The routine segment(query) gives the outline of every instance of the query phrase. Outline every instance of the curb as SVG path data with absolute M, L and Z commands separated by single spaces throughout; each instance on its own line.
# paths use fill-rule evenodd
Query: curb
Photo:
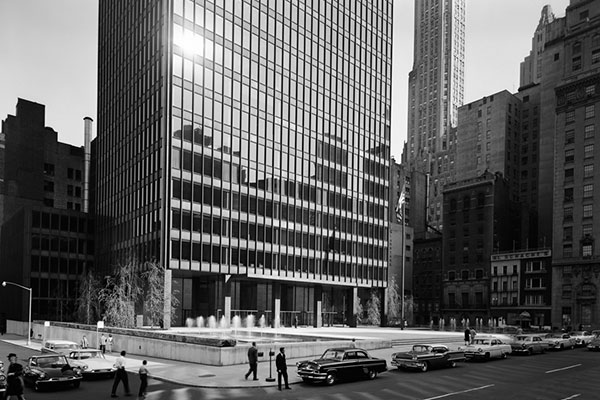
M 271 387 L 276 388 L 279 386 L 276 382 L 272 384 L 270 383 L 267 385 L 243 385 L 222 385 L 192 384 L 175 380 L 175 379 L 166 378 L 158 376 L 152 376 L 149 378 L 155 380 L 178 385 L 182 386 L 198 388 L 211 389 L 237 389 L 260 388 L 266 388 Z M 303 382 L 289 382 L 289 385 L 293 385 L 298 384 Z

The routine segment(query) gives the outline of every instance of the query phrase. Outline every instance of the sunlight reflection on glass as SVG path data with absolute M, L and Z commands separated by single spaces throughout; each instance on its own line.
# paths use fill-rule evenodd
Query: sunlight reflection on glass
M 181 47 L 184 52 L 189 55 L 203 55 L 205 45 L 203 37 L 178 25 L 174 25 L 173 34 L 173 43 L 178 46 Z M 212 43 L 210 43 L 210 47 L 208 45 L 208 40 L 206 45 L 207 49 L 207 52 L 210 48 L 210 58 L 212 59 Z

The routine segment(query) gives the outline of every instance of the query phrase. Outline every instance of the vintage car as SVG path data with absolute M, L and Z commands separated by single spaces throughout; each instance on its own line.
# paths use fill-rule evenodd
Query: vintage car
M 511 341 L 512 353 L 519 353 L 529 355 L 536 353 L 545 353 L 548 348 L 549 348 L 549 344 L 540 336 L 536 335 L 517 335 L 512 343 Z
M 544 336 L 544 341 L 549 344 L 549 348 L 552 349 L 562 350 L 566 348 L 574 349 L 576 344 L 576 340 L 570 337 L 570 335 L 565 333 L 549 333 Z
M 72 350 L 81 349 L 80 345 L 74 342 L 65 340 L 53 339 L 49 339 L 44 342 L 41 351 L 44 354 L 61 354 L 66 355 Z
M 600 349 L 600 330 L 596 330 L 592 332 L 591 340 L 590 340 L 587 346 L 588 350 L 593 351 L 599 351 Z
M 504 343 L 501 339 L 493 337 L 483 337 L 477 338 L 477 336 L 469 346 L 459 347 L 459 350 L 463 350 L 465 355 L 466 360 L 472 360 L 477 359 L 484 360 L 488 360 L 492 358 L 506 358 L 512 351 L 511 345 Z
M 79 368 L 84 379 L 93 378 L 110 378 L 114 377 L 116 370 L 112 362 L 106 359 L 102 351 L 94 349 L 80 349 L 78 350 L 72 350 L 67 357 L 71 366 L 75 368 Z
M 585 346 L 590 342 L 593 337 L 591 332 L 587 331 L 574 331 L 569 333 L 570 337 L 576 340 L 576 346 L 580 346 L 584 347 Z
M 376 378 L 378 374 L 387 370 L 387 364 L 385 360 L 372 357 L 365 350 L 357 348 L 332 348 L 325 351 L 320 358 L 313 360 L 297 362 L 297 374 L 306 382 L 322 381 L 329 385 L 345 379 L 354 379 L 364 377 L 371 379 Z
M 447 346 L 438 344 L 434 345 L 420 344 L 418 345 L 413 345 L 412 350 L 408 352 L 400 352 L 392 354 L 391 365 L 399 368 L 405 368 L 418 369 L 423 372 L 427 372 L 430 368 L 449 367 L 456 367 L 456 362 L 465 360 L 465 356 L 463 351 L 452 351 Z
M 0 398 L 4 399 L 4 393 L 6 390 L 7 381 L 6 378 L 6 372 L 4 369 L 4 365 L 2 361 L 0 361 Z
M 34 356 L 30 357 L 25 367 L 23 376 L 25 385 L 32 386 L 37 391 L 44 387 L 65 385 L 69 385 L 78 388 L 82 379 L 81 371 L 77 368 L 73 368 L 69 363 L 67 359 L 64 355 L 54 354 L 56 355 L 50 355 Z

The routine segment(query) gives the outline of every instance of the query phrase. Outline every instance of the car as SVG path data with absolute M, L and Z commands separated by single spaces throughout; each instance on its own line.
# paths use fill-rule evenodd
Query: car
M 6 372 L 4 368 L 4 364 L 1 360 L 0 363 L 0 398 L 4 398 L 4 394 L 6 390 L 7 384 Z
M 591 340 L 590 340 L 587 346 L 588 350 L 593 351 L 599 351 L 600 349 L 600 330 L 596 330 L 592 332 Z
M 434 345 L 423 344 L 413 345 L 412 351 L 393 353 L 392 356 L 391 365 L 400 368 L 417 369 L 423 372 L 427 372 L 430 368 L 451 367 L 456 367 L 456 362 L 465 360 L 464 351 L 458 350 L 452 351 L 447 346 L 438 344 Z
M 544 336 L 544 341 L 549 344 L 550 349 L 562 350 L 566 348 L 574 349 L 576 344 L 576 340 L 570 337 L 570 335 L 565 333 L 549 333 Z
M 33 356 L 29 358 L 24 370 L 23 376 L 25 385 L 33 387 L 36 391 L 40 390 L 44 387 L 55 386 L 71 386 L 78 388 L 82 379 L 80 368 L 73 368 L 69 363 L 65 355 L 55 354 L 49 355 Z
M 337 382 L 346 379 L 350 379 L 362 377 L 367 377 L 370 379 L 375 379 L 379 373 L 385 372 L 387 368 L 386 360 L 371 357 L 366 350 L 358 348 L 330 348 L 325 351 L 319 359 L 297 362 L 297 374 L 306 382 L 324 382 L 328 385 L 332 385 Z
M 67 356 L 70 366 L 79 368 L 84 379 L 93 378 L 113 378 L 116 372 L 116 369 L 111 361 L 107 360 L 101 350 L 91 349 L 80 349 L 76 350 L 72 350 Z
M 61 354 L 66 355 L 72 350 L 81 349 L 80 345 L 74 342 L 66 340 L 52 339 L 47 339 L 44 343 L 41 349 L 41 354 Z
M 545 353 L 549 347 L 548 343 L 544 341 L 544 338 L 538 335 L 519 335 L 515 337 L 515 340 L 511 343 L 512 353 L 520 353 L 524 354 L 531 355 L 535 353 Z
M 574 331 L 569 333 L 570 337 L 576 340 L 576 346 L 580 346 L 585 347 L 590 341 L 593 337 L 591 332 L 587 331 Z
M 485 337 L 477 338 L 477 336 L 469 346 L 459 347 L 459 350 L 463 350 L 465 355 L 466 360 L 472 360 L 476 359 L 483 360 L 488 360 L 492 358 L 506 358 L 512 351 L 511 345 L 503 342 L 501 339 L 492 337 Z

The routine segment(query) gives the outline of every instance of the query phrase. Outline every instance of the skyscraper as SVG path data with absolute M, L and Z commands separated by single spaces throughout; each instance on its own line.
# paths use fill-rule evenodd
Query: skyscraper
M 387 252 L 391 84 L 392 2 L 331 1 L 183 0 L 130 1 L 100 0 L 97 191 L 95 195 L 99 234 L 97 262 L 107 267 L 130 257 L 156 259 L 168 270 L 166 286 L 180 298 L 179 322 L 194 316 L 264 314 L 268 321 L 285 323 L 298 316 L 301 324 L 320 325 L 322 315 L 331 316 L 332 322 L 352 323 L 360 288 L 385 288 L 387 276 Z
M 464 94 L 465 4 L 465 0 L 415 0 L 415 16 L 414 59 L 413 68 L 409 75 L 408 144 L 407 148 L 409 168 L 431 175 L 428 202 L 428 220 L 431 225 L 439 228 L 441 224 L 442 190 L 443 185 L 451 181 L 454 164 L 453 142 L 450 129 L 457 125 L 458 107 L 463 104 Z

